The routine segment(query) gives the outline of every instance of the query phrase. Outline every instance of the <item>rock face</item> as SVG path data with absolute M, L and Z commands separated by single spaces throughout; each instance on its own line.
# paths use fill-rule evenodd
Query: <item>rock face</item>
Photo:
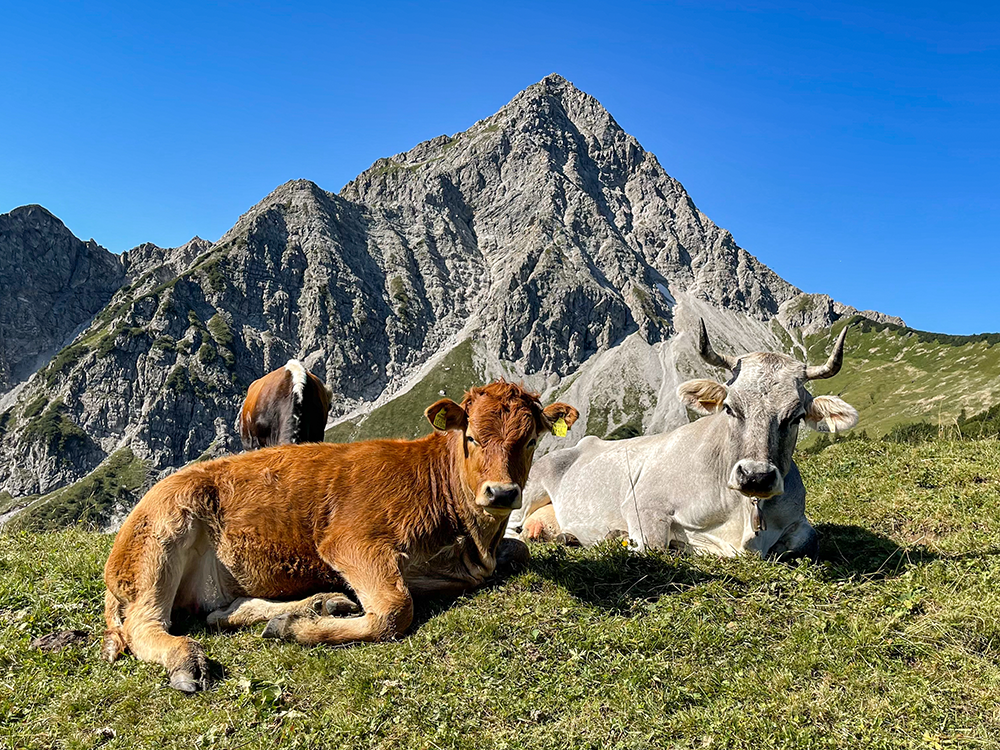
M 199 256 L 211 248 L 212 243 L 197 237 L 177 248 L 164 249 L 148 242 L 122 253 L 121 260 L 127 282 L 134 282 L 150 272 L 162 283 L 178 276 Z
M 0 215 L 0 396 L 25 379 L 57 352 L 77 328 L 91 319 L 106 303 L 122 283 L 124 271 L 118 257 L 91 241 L 84 242 L 76 238 L 59 219 L 40 206 L 28 205 Z
M 554 74 L 522 92 L 496 114 L 451 137 L 441 136 L 391 158 L 380 160 L 335 195 L 303 180 L 285 183 L 250 210 L 214 245 L 198 239 L 169 251 L 147 244 L 125 254 L 111 286 L 122 285 L 85 331 L 35 375 L 0 421 L 0 490 L 17 497 L 47 492 L 78 479 L 126 447 L 158 476 L 190 460 L 237 449 L 234 418 L 249 382 L 296 356 L 334 390 L 332 418 L 353 428 L 398 395 L 426 382 L 456 383 L 433 389 L 457 398 L 470 381 L 504 374 L 580 406 L 589 432 L 624 434 L 673 426 L 686 418 L 671 394 L 679 378 L 706 369 L 694 356 L 689 336 L 675 336 L 705 317 L 718 344 L 747 349 L 781 347 L 786 325 L 801 327 L 844 312 L 833 303 L 792 310 L 801 293 L 758 261 L 697 209 L 685 190 L 594 99 Z M 421 407 L 389 414 L 384 432 L 421 419 Z
M 650 343 L 664 339 L 672 330 L 673 293 L 680 290 L 760 319 L 774 316 L 781 302 L 798 292 L 742 249 L 695 206 L 684 190 L 635 139 L 623 131 L 599 102 L 554 74 L 523 92 L 497 114 L 452 137 L 441 136 L 400 155 L 380 161 L 345 187 L 342 196 L 369 208 L 370 230 L 385 258 L 397 265 L 402 291 L 421 317 L 429 314 L 447 327 L 449 318 L 479 314 L 488 350 L 528 372 L 548 370 L 564 374 L 636 330 Z M 447 283 L 458 275 L 463 284 Z

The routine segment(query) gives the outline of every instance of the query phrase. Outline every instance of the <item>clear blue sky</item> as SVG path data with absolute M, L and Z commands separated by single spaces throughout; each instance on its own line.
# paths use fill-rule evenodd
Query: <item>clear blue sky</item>
M 698 206 L 777 273 L 806 291 L 827 293 L 848 304 L 899 315 L 914 327 L 951 333 L 1000 331 L 1000 241 L 1000 3 L 910 2 L 856 4 L 755 2 L 575 2 L 558 3 L 110 3 L 7 3 L 0 24 L 0 212 L 31 202 L 47 206 L 77 234 L 119 252 L 145 241 L 172 247 L 196 235 L 217 240 L 247 208 L 288 178 L 307 178 L 334 192 L 380 157 L 394 154 L 434 135 L 462 131 L 550 72 L 558 72 L 595 97 L 688 189 Z

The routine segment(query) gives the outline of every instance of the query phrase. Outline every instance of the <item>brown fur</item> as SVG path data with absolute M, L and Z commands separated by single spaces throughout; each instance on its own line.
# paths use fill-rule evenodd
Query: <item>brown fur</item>
M 330 394 L 324 383 L 312 373 L 306 370 L 306 383 L 303 390 L 301 403 L 296 403 L 293 388 L 293 376 L 285 365 L 252 382 L 248 390 L 237 423 L 244 449 L 249 450 L 287 443 L 322 442 L 324 430 L 330 408 Z
M 559 403 L 542 410 L 536 396 L 515 385 L 501 382 L 470 390 L 460 406 L 444 398 L 426 410 L 431 423 L 442 409 L 447 415 L 446 427 L 416 441 L 382 440 L 351 444 L 312 444 L 280 446 L 190 466 L 156 484 L 133 510 L 120 530 L 105 569 L 107 628 L 103 655 L 111 661 L 127 648 L 141 659 L 162 664 L 170 675 L 171 685 L 189 692 L 205 686 L 205 656 L 197 642 L 168 634 L 173 609 L 210 613 L 209 622 L 225 628 L 270 620 L 264 634 L 309 644 L 383 640 L 403 634 L 412 620 L 412 594 L 440 592 L 457 593 L 482 583 L 495 570 L 497 553 L 511 508 L 491 505 L 491 493 L 525 484 L 538 434 L 561 416 L 571 425 L 577 410 Z M 365 610 L 361 617 L 316 617 L 314 594 L 351 589 Z

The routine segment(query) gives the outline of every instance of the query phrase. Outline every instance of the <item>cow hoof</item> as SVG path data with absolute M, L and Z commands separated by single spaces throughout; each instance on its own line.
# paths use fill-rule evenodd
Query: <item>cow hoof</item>
M 504 539 L 500 542 L 496 555 L 496 567 L 498 571 L 504 571 L 519 572 L 528 566 L 532 557 L 527 545 L 519 539 Z
M 292 616 L 288 614 L 283 614 L 269 620 L 261 635 L 262 638 L 275 639 L 285 639 L 289 630 Z
M 562 532 L 556 536 L 554 541 L 559 544 L 570 547 L 580 547 L 582 545 L 578 538 L 573 534 Z
M 190 675 L 176 673 L 170 677 L 170 687 L 185 693 L 191 694 L 199 691 L 203 688 L 198 682 L 192 679 Z
M 101 651 L 101 658 L 110 663 L 116 661 L 119 656 L 125 652 L 126 648 L 126 644 L 122 635 L 118 629 L 106 630 Z
M 169 686 L 182 692 L 191 694 L 207 688 L 208 662 L 202 647 L 193 641 L 190 644 L 190 651 L 182 666 L 174 670 L 169 676 Z
M 316 615 L 341 616 L 357 613 L 361 609 L 357 604 L 344 594 L 322 594 L 314 596 L 310 603 L 310 607 Z
M 356 614 L 360 611 L 359 605 L 347 597 L 342 595 L 327 598 L 324 603 L 324 611 L 327 616 L 346 616 Z

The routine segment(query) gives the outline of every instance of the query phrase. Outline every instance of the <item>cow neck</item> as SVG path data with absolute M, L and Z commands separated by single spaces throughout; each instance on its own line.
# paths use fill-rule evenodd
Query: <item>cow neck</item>
M 709 466 L 714 486 L 721 487 L 729 494 L 733 491 L 728 489 L 729 474 L 735 461 L 727 450 L 730 444 L 729 430 L 726 421 L 728 417 L 721 411 L 698 420 L 706 425 L 699 447 L 704 455 L 703 458 Z

